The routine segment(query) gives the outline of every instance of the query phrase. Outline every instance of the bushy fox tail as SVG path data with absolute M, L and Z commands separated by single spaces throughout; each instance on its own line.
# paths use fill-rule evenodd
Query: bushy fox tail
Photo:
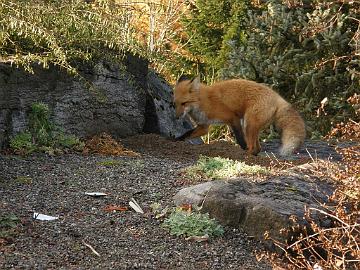
M 300 147 L 303 143 L 305 139 L 306 134 L 305 127 L 305 123 L 300 115 L 290 104 L 286 104 L 278 109 L 275 114 L 275 124 L 277 128 L 281 130 L 281 137 L 282 145 L 280 149 L 280 156 L 289 156 Z

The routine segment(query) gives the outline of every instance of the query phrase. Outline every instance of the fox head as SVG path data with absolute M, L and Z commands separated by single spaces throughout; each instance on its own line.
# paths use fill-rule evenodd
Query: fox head
M 183 117 L 187 114 L 194 108 L 199 106 L 199 101 L 200 81 L 198 77 L 191 80 L 184 76 L 181 76 L 178 81 L 174 89 L 174 99 L 176 114 L 176 118 Z

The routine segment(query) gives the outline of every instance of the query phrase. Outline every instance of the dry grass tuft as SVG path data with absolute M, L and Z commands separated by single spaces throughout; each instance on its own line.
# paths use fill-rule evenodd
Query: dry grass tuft
M 113 139 L 110 134 L 105 133 L 101 133 L 103 134 L 97 135 L 95 136 L 86 141 L 85 146 L 83 152 L 84 155 L 91 154 L 110 155 L 117 156 L 139 156 L 139 154 L 123 147 L 120 143 Z
M 268 254 L 276 269 L 285 265 L 286 269 L 314 269 L 323 270 L 327 269 L 344 270 L 360 269 L 360 157 L 360 145 L 353 146 L 337 150 L 343 157 L 342 161 L 338 163 L 334 163 L 327 161 L 316 160 L 306 172 L 311 177 L 317 177 L 321 179 L 328 179 L 336 183 L 337 187 L 327 203 L 319 206 L 318 208 L 308 208 L 304 217 L 308 225 L 299 225 L 298 221 L 294 219 L 294 225 L 292 228 L 284 229 L 284 233 L 291 234 L 295 232 L 302 232 L 297 234 L 288 243 L 283 243 L 273 240 L 275 245 L 280 248 L 285 256 L 281 256 L 278 254 Z M 336 130 L 331 134 L 347 140 L 359 141 L 360 137 L 359 123 L 352 120 L 345 124 L 337 125 Z M 359 105 L 359 97 L 355 100 Z

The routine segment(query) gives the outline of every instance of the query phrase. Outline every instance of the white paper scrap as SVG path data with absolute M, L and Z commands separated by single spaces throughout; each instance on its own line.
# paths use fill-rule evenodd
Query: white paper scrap
M 132 208 L 138 213 L 144 214 L 144 212 L 140 206 L 133 197 L 132 199 L 131 197 L 131 201 L 129 203 L 130 207 Z
M 97 197 L 107 196 L 108 194 L 100 192 L 85 192 L 85 194 L 90 196 Z
M 36 213 L 33 214 L 33 218 L 37 220 L 46 221 L 50 221 L 59 219 L 59 217 L 56 217 L 42 214 L 34 212 Z

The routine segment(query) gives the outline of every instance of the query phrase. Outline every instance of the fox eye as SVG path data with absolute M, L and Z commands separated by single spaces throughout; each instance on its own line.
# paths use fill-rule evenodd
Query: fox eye
M 186 105 L 187 102 L 182 102 L 181 104 L 182 106 Z

